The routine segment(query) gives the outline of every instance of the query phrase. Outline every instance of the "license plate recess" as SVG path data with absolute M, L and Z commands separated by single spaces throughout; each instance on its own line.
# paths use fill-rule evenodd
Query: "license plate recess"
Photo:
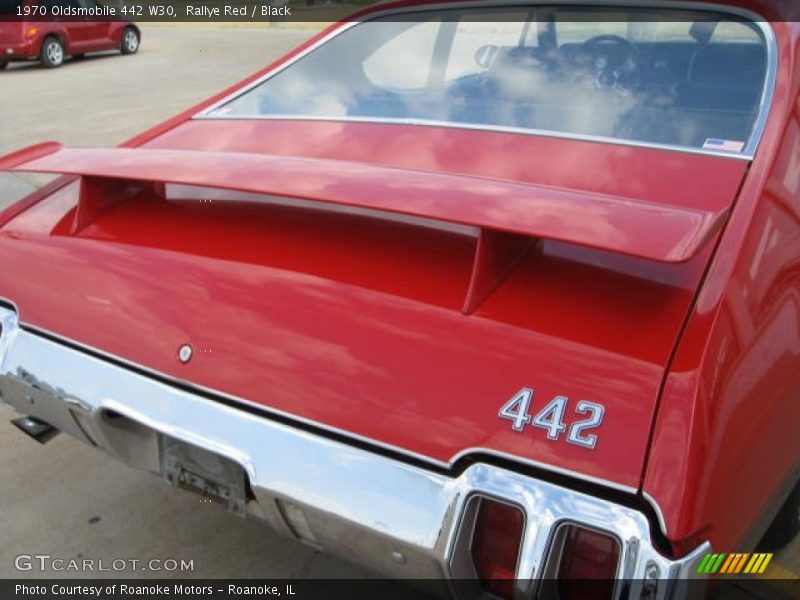
M 242 466 L 230 459 L 200 447 L 160 434 L 159 439 L 160 462 L 162 478 L 172 486 L 191 491 L 227 507 L 230 512 L 242 517 L 246 516 L 247 488 L 247 476 Z

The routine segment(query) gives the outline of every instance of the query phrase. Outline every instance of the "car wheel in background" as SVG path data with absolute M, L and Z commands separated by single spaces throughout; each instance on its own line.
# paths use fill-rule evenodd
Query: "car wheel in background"
M 136 29 L 129 27 L 123 31 L 121 42 L 121 54 L 126 55 L 133 54 L 137 52 L 139 48 L 139 35 Z
M 55 68 L 60 66 L 63 64 L 65 57 L 65 50 L 63 44 L 58 38 L 52 37 L 48 37 L 43 41 L 40 57 L 40 63 L 46 68 Z
M 0 61 L 0 70 L 1 70 L 5 69 L 8 65 L 9 64 L 8 61 Z
M 800 531 L 800 484 L 798 484 L 792 492 L 765 534 L 758 546 L 762 551 L 773 552 L 789 544 Z

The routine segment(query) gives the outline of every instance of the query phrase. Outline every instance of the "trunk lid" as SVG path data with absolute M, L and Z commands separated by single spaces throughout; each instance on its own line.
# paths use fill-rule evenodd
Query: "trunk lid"
M 625 246 L 631 228 L 609 226 L 603 251 L 589 248 L 579 240 L 540 239 L 521 249 L 518 232 L 512 238 L 483 234 L 470 223 L 379 215 L 357 206 L 333 207 L 204 188 L 171 186 L 165 200 L 148 189 L 100 211 L 74 230 L 77 184 L 72 184 L 10 221 L 0 232 L 0 245 L 7 265 L 0 276 L 0 294 L 18 303 L 22 321 L 158 372 L 327 429 L 342 432 L 446 466 L 471 453 L 514 456 L 549 468 L 630 488 L 638 487 L 659 389 L 666 364 L 714 245 L 710 238 L 675 264 L 608 250 Z M 733 201 L 748 163 L 733 159 L 538 137 L 406 126 L 324 123 L 191 121 L 147 144 L 150 149 L 239 152 L 361 162 L 365 165 L 474 177 L 556 188 L 567 194 L 606 194 L 623 199 L 674 209 L 725 215 Z M 567 442 L 567 431 L 550 440 L 545 429 L 528 426 L 518 432 L 497 411 L 523 387 L 535 390 L 529 413 L 534 415 L 556 396 L 568 396 L 565 425 L 587 418 L 575 411 L 581 399 L 605 406 L 601 425 L 584 433 L 598 435 L 594 450 Z M 191 362 L 182 365 L 176 351 L 187 342 L 195 349 Z M 546 231 L 569 229 L 570 222 L 548 223 Z

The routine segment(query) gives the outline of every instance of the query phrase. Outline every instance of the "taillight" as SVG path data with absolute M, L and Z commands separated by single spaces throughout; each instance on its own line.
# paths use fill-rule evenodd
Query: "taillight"
M 500 597 L 512 599 L 514 584 L 524 526 L 524 516 L 521 510 L 515 506 L 486 498 L 481 498 L 476 517 L 471 548 L 473 562 L 484 589 Z
M 551 556 L 551 560 L 557 560 L 555 583 L 558 600 L 575 600 L 586 597 L 588 591 L 593 599 L 603 600 L 612 598 L 620 556 L 620 545 L 616 538 L 604 533 L 576 525 L 567 525 L 560 528 L 556 537 L 556 544 L 561 547 L 560 555 Z

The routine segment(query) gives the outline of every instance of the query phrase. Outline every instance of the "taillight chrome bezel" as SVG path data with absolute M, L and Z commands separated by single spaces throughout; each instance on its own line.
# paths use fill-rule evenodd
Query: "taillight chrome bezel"
M 501 496 L 479 492 L 467 494 L 464 501 L 460 519 L 455 534 L 453 546 L 450 557 L 450 569 L 455 581 L 457 589 L 467 587 L 472 589 L 460 591 L 467 592 L 463 597 L 472 597 L 477 590 L 483 590 L 481 581 L 473 556 L 473 551 L 478 515 L 482 502 L 486 500 L 499 503 L 510 507 L 518 511 L 522 516 L 521 534 L 517 550 L 517 562 L 515 568 L 515 580 L 519 575 L 519 570 L 522 562 L 525 537 L 528 526 L 528 516 L 524 506 Z
M 601 535 L 610 538 L 617 545 L 617 561 L 614 570 L 614 576 L 615 584 L 610 597 L 615 599 L 618 595 L 619 581 L 622 575 L 623 555 L 623 542 L 619 535 L 609 530 L 577 521 L 573 519 L 566 519 L 557 523 L 552 527 L 547 549 L 543 563 L 542 574 L 536 591 L 537 597 L 556 597 L 546 588 L 560 580 L 560 569 L 563 563 L 566 539 L 569 528 L 573 527 Z
M 514 590 L 515 598 L 535 598 L 541 582 L 546 579 L 549 553 L 553 536 L 560 526 L 570 523 L 614 537 L 620 546 L 613 598 L 636 597 L 643 593 L 681 590 L 690 579 L 698 577 L 693 569 L 709 546 L 707 542 L 683 558 L 673 559 L 661 554 L 653 539 L 653 532 L 656 528 L 641 511 L 585 492 L 581 492 L 490 465 L 474 464 L 450 485 L 456 500 L 451 509 L 456 517 L 450 532 L 444 560 L 456 593 L 467 597 L 496 597 L 484 592 L 471 561 L 469 546 L 473 532 L 475 513 L 474 496 L 483 496 L 520 507 L 525 519 Z

